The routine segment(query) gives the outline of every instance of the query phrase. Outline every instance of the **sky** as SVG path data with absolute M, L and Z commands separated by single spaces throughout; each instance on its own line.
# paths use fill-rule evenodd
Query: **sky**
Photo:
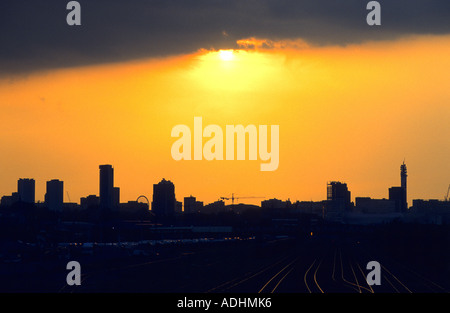
M 346 182 L 354 197 L 388 198 L 388 187 L 400 185 L 400 165 L 405 159 L 408 169 L 408 202 L 418 198 L 443 198 L 450 183 L 450 142 L 447 138 L 450 131 L 450 92 L 448 77 L 450 66 L 450 5 L 448 1 L 380 1 L 382 26 L 366 25 L 366 1 L 111 1 L 80 1 L 82 26 L 67 26 L 65 1 L 3 1 L 0 5 L 0 164 L 0 196 L 16 191 L 18 178 L 34 178 L 36 182 L 36 200 L 44 201 L 45 181 L 56 178 L 64 181 L 65 201 L 79 202 L 80 197 L 98 193 L 98 164 L 113 164 L 115 171 L 115 185 L 121 188 L 121 202 L 134 200 L 141 195 L 152 196 L 153 184 L 164 178 L 174 182 L 177 201 L 191 194 L 208 203 L 230 195 L 313 201 L 326 199 L 326 182 L 334 180 Z M 226 125 L 279 125 L 279 167 L 273 172 L 260 172 L 261 160 L 174 161 L 170 150 L 176 139 L 171 137 L 172 127 L 182 124 L 194 129 L 194 117 L 202 117 L 204 126 L 215 124 L 225 130 Z M 258 204 L 262 198 L 241 201 Z

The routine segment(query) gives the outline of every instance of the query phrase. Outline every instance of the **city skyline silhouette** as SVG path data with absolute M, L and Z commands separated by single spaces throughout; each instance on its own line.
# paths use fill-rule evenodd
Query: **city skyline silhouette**
M 214 310 L 239 298 L 245 308 L 269 305 L 279 312 L 283 293 L 296 309 L 305 309 L 301 294 L 372 294 L 450 293 L 450 140 L 449 106 L 450 37 L 448 0 L 379 2 L 375 1 L 283 1 L 195 0 L 104 2 L 3 0 L 0 12 L 0 147 L 0 293 L 135 293 L 144 295 L 147 307 L 164 301 L 163 310 Z M 115 297 L 102 303 L 117 303 Z
M 409 186 L 408 203 L 414 198 L 442 199 L 449 183 L 447 175 L 449 144 L 437 139 L 449 131 L 446 121 L 448 91 L 439 83 L 447 76 L 441 61 L 447 59 L 446 39 L 424 38 L 360 45 L 356 56 L 350 48 L 310 47 L 305 50 L 277 49 L 256 51 L 245 47 L 233 50 L 234 59 L 223 61 L 218 50 L 200 51 L 189 55 L 147 60 L 140 62 L 65 69 L 44 74 L 35 73 L 27 79 L 2 78 L 0 82 L 0 101 L 4 109 L 1 121 L 5 151 L 0 157 L 4 175 L 0 183 L 0 195 L 11 194 L 16 188 L 16 180 L 21 177 L 33 177 L 36 181 L 37 200 L 44 201 L 45 181 L 57 178 L 66 182 L 65 188 L 71 198 L 78 199 L 87 194 L 97 193 L 96 169 L 98 164 L 109 163 L 120 169 L 115 180 L 122 186 L 122 199 L 135 200 L 140 194 L 151 195 L 152 183 L 166 177 L 177 183 L 180 194 L 187 195 L 196 192 L 206 203 L 234 193 L 239 195 L 318 200 L 323 199 L 323 184 L 329 180 L 341 180 L 347 182 L 355 194 L 382 198 L 388 196 L 385 187 L 397 184 L 397 167 L 405 157 L 415 177 Z M 172 127 L 182 124 L 193 128 L 194 116 L 201 116 L 205 125 L 217 125 L 224 129 L 229 125 L 279 125 L 279 167 L 271 173 L 260 173 L 261 162 L 248 160 L 176 161 L 171 157 L 171 147 L 177 139 L 171 137 Z M 418 58 L 403 58 L 405 52 L 423 57 Z M 362 76 L 355 87 L 355 72 Z M 429 77 L 425 86 L 420 77 Z M 247 180 L 234 179 L 242 174 Z
M 239 198 L 232 196 L 233 204 L 225 205 L 225 197 L 213 203 L 205 204 L 192 195 L 184 197 L 184 212 L 181 202 L 176 200 L 176 187 L 169 179 L 153 184 L 154 192 L 150 200 L 142 195 L 146 202 L 131 201 L 120 203 L 120 189 L 114 184 L 115 167 L 107 164 L 99 165 L 99 196 L 92 195 L 82 198 L 81 205 L 63 202 L 63 181 L 54 179 L 47 182 L 46 203 L 34 203 L 34 179 L 18 179 L 18 192 L 0 199 L 0 277 L 4 283 L 0 289 L 4 292 L 108 292 L 219 293 L 230 292 L 234 294 L 245 293 L 443 293 L 448 292 L 449 273 L 446 264 L 450 257 L 447 247 L 450 222 L 450 201 L 414 199 L 412 207 L 406 208 L 407 169 L 404 162 L 400 167 L 401 186 L 389 187 L 389 199 L 373 199 L 369 197 L 355 197 L 355 204 L 351 200 L 351 192 L 346 183 L 333 180 L 327 183 L 326 200 L 293 202 L 274 199 L 262 200 L 260 206 L 233 202 Z M 74 259 L 82 263 L 86 272 L 82 283 L 70 286 L 61 277 L 64 273 L 61 269 L 64 262 Z M 380 274 L 377 284 L 369 284 L 367 267 L 374 261 L 378 263 Z M 29 273 L 25 279 L 21 275 L 22 270 Z M 42 269 L 33 271 L 36 264 Z M 40 275 L 46 275 L 45 283 Z
M 64 202 L 64 182 L 55 178 L 46 183 L 45 202 L 35 201 L 35 180 L 31 178 L 20 178 L 17 182 L 17 191 L 9 195 L 2 196 L 0 200 L 0 207 L 7 215 L 23 207 L 33 210 L 47 211 L 59 219 L 71 220 L 77 216 L 84 216 L 82 220 L 100 222 L 105 219 L 121 220 L 133 217 L 161 222 L 165 224 L 173 222 L 182 215 L 203 214 L 220 214 L 226 212 L 231 212 L 239 214 L 246 211 L 265 210 L 291 211 L 300 214 L 311 214 L 332 222 L 361 225 L 382 224 L 398 221 L 426 224 L 428 223 L 445 225 L 450 223 L 450 201 L 449 196 L 450 184 L 446 195 L 443 200 L 435 199 L 413 199 L 412 204 L 407 201 L 407 167 L 404 160 L 400 167 L 400 186 L 389 187 L 388 198 L 377 199 L 364 195 L 356 195 L 352 197 L 352 193 L 346 182 L 336 181 L 327 181 L 325 200 L 314 201 L 301 199 L 294 201 L 275 198 L 252 196 L 222 196 L 210 203 L 206 203 L 194 193 L 187 196 L 176 195 L 175 183 L 164 178 L 160 182 L 153 184 L 153 196 L 139 195 L 136 200 L 128 201 L 121 201 L 120 192 L 121 188 L 115 184 L 113 165 L 107 164 L 99 165 L 99 193 L 81 197 L 79 202 Z M 261 198 L 259 205 L 247 204 L 241 202 Z
M 44 195 L 44 201 L 35 200 L 36 196 L 36 181 L 32 178 L 19 178 L 17 182 L 17 190 L 10 195 L 0 195 L 5 197 L 5 203 L 10 202 L 11 196 L 14 201 L 21 200 L 33 203 L 47 203 L 46 198 L 49 188 L 49 184 L 59 184 L 58 201 L 62 203 L 81 204 L 82 200 L 86 198 L 95 196 L 101 198 L 101 193 L 107 194 L 110 199 L 104 206 L 112 207 L 112 199 L 114 196 L 116 205 L 120 203 L 120 186 L 114 186 L 114 166 L 109 164 L 99 165 L 100 169 L 99 179 L 100 183 L 99 191 L 94 194 L 82 196 L 79 201 L 71 201 L 68 190 L 64 190 L 64 182 L 58 179 L 52 179 L 46 182 L 47 186 L 47 191 Z M 400 175 L 401 187 L 390 187 L 388 197 L 383 197 L 382 199 L 401 197 L 404 203 L 401 211 L 406 212 L 413 201 L 408 202 L 406 182 L 407 180 L 407 173 L 405 160 L 400 167 Z M 241 199 L 248 201 L 256 201 L 248 199 L 268 199 L 268 197 L 262 196 L 252 196 L 236 195 L 232 192 L 230 195 L 220 196 L 213 201 L 231 201 L 231 204 L 234 204 L 234 200 L 238 201 Z M 364 197 L 371 198 L 371 195 L 357 195 L 352 198 L 349 194 L 349 202 L 355 202 L 353 199 Z M 144 197 L 147 201 L 152 196 L 139 194 L 135 200 Z M 447 201 L 449 196 L 447 189 L 447 193 L 443 198 L 431 200 L 442 200 Z M 21 192 L 22 185 L 28 188 L 27 192 Z M 109 181 L 109 187 L 102 187 L 102 180 L 104 186 L 106 181 Z M 294 201 L 309 201 L 306 199 L 295 199 Z M 104 176 L 109 172 L 105 178 L 102 178 L 102 171 L 105 172 Z M 286 199 L 278 199 L 291 201 L 290 196 Z M 328 198 L 328 194 L 324 199 L 318 200 L 319 202 Z M 161 182 L 167 181 L 163 176 Z M 201 199 L 201 195 L 196 195 L 197 198 Z M 188 197 L 187 195 L 182 195 L 181 198 Z M 29 199 L 21 199 L 21 195 L 24 197 Z M 332 182 L 334 180 L 330 180 L 326 183 Z M 398 194 L 403 192 L 404 195 Z M 273 199 L 277 199 L 276 195 Z M 58 210 L 62 210 L 61 206 Z M 126 199 L 128 201 L 135 201 Z M 450 184 L 448 188 L 450 189 Z

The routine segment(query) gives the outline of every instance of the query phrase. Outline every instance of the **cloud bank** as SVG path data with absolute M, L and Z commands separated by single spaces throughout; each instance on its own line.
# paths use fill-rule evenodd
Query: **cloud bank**
M 19 73 L 45 69 L 124 61 L 152 57 L 157 57 L 194 52 L 202 48 L 208 49 L 237 48 L 245 38 L 267 38 L 269 42 L 295 40 L 300 38 L 308 44 L 319 45 L 347 45 L 372 40 L 388 40 L 410 35 L 438 35 L 450 33 L 450 0 L 403 0 L 379 1 L 382 9 L 382 26 L 372 27 L 366 24 L 367 0 L 313 0 L 152 0 L 148 1 L 136 0 L 123 1 L 115 0 L 80 0 L 82 26 L 67 26 L 66 17 L 69 12 L 66 8 L 67 1 L 55 0 L 3 0 L 0 5 L 0 74 Z

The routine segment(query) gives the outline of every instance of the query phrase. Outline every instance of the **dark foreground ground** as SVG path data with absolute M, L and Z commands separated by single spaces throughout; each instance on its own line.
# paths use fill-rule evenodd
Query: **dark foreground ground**
M 417 243 L 415 251 L 394 240 L 389 245 L 377 239 L 362 239 L 352 236 L 312 236 L 308 238 L 279 238 L 243 240 L 152 246 L 142 246 L 137 253 L 124 253 L 122 248 L 117 247 L 97 251 L 93 254 L 74 253 L 68 258 L 38 262 L 12 262 L 0 264 L 0 292 L 102 293 L 107 292 L 138 293 L 357 293 L 448 293 L 450 289 L 448 245 L 442 244 L 428 248 L 434 243 Z M 65 277 L 70 271 L 66 269 L 67 261 L 76 260 L 81 264 L 81 286 L 68 286 Z M 377 261 L 381 266 L 381 285 L 369 285 L 366 281 L 367 274 L 371 271 L 366 268 L 368 261 Z

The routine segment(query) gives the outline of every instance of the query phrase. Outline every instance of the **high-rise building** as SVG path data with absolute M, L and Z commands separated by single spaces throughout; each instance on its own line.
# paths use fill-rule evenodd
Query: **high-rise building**
M 346 183 L 336 182 L 338 181 L 333 181 L 328 183 L 327 188 L 327 201 L 335 208 L 341 210 L 346 210 L 350 209 L 351 201 L 351 194 L 348 188 Z
M 351 195 L 346 183 L 342 183 L 337 181 L 332 181 L 327 184 L 327 190 L 326 213 L 326 219 L 337 222 L 342 222 L 345 214 L 351 210 Z
M 48 209 L 55 212 L 62 212 L 63 208 L 63 202 L 64 192 L 63 181 L 61 181 L 56 179 L 54 180 L 47 181 L 46 186 L 45 202 Z
M 328 183 L 327 188 L 327 212 L 333 212 L 342 213 L 351 210 L 351 194 L 348 188 L 346 183 L 336 182 L 338 181 L 333 181 Z
M 403 161 L 403 163 L 400 167 L 401 182 L 401 186 L 399 187 L 393 187 L 389 188 L 389 200 L 391 200 L 395 201 L 396 205 L 396 211 L 399 212 L 406 212 L 408 208 L 407 199 L 407 170 L 406 165 Z
M 163 180 L 157 184 L 153 184 L 153 192 L 152 211 L 155 215 L 160 216 L 173 216 L 175 212 L 176 204 L 175 196 L 174 185 L 170 180 Z
M 405 202 L 403 205 L 406 211 L 407 207 L 407 170 L 405 162 L 404 161 L 400 168 L 401 170 L 401 187 L 404 191 L 404 194 Z
M 112 165 L 99 165 L 100 173 L 100 190 L 99 194 L 100 202 L 100 209 L 113 209 L 114 191 L 114 170 Z
M 35 180 L 33 179 L 19 179 L 18 182 L 18 193 L 20 201 L 28 203 L 35 203 Z

